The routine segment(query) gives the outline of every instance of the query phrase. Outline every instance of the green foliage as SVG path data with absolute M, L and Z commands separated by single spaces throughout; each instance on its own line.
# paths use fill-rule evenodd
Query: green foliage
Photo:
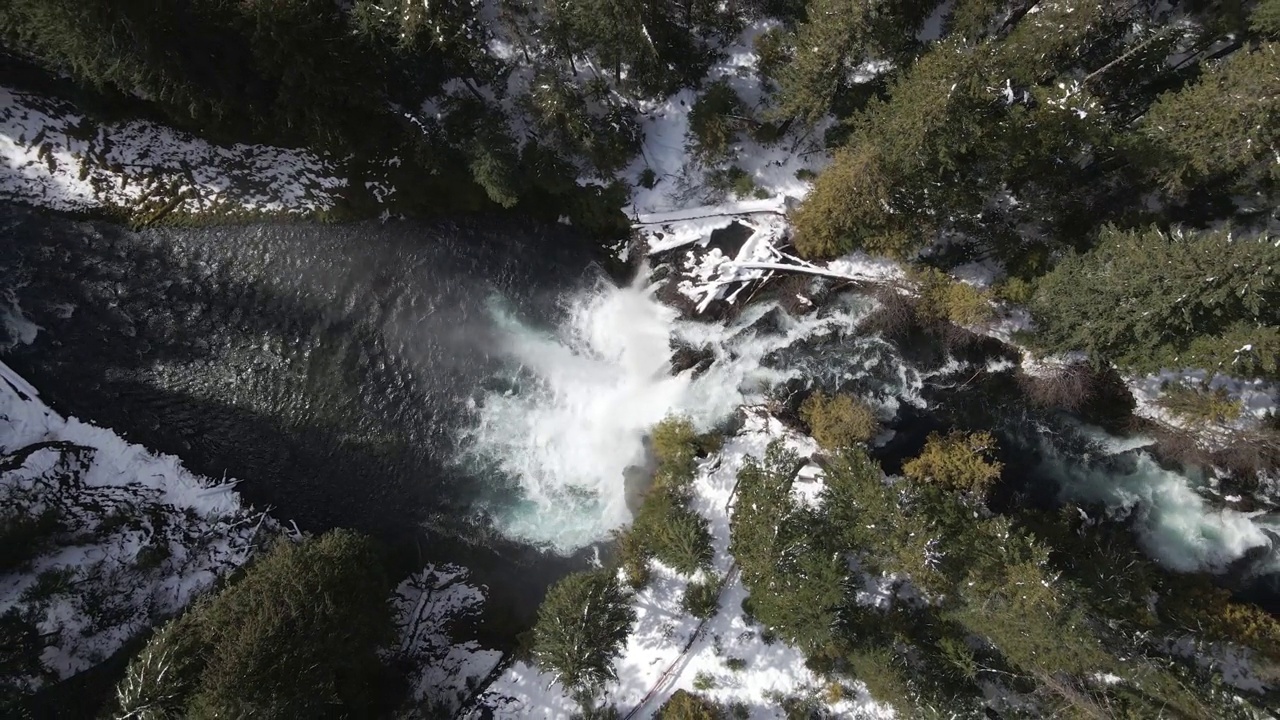
M 710 700 L 702 696 L 682 690 L 677 690 L 658 710 L 654 717 L 658 720 L 721 720 L 725 717 L 720 707 Z
M 1002 301 L 1015 305 L 1024 306 L 1029 304 L 1033 300 L 1035 288 L 1033 284 L 1019 277 L 1011 277 L 997 285 L 994 289 L 995 296 Z
M 732 671 L 738 672 L 746 668 L 748 664 L 744 658 L 731 657 L 724 661 L 725 666 Z
M 628 163 L 640 148 L 640 131 L 631 110 L 610 104 L 601 109 L 593 107 L 582 89 L 555 73 L 543 71 L 534 79 L 527 101 L 542 140 L 563 156 L 584 158 L 602 178 L 609 178 Z
M 915 63 L 910 72 L 891 86 L 889 102 L 873 101 L 857 122 L 849 145 L 837 152 L 830 166 L 820 175 L 805 202 L 793 215 L 796 248 L 809 257 L 826 257 L 857 248 L 876 254 L 903 257 L 924 244 L 938 229 L 937 216 L 940 208 L 958 209 L 976 204 L 982 186 L 958 184 L 939 188 L 935 178 L 976 164 L 976 133 L 991 126 L 988 119 L 1001 108 L 981 84 L 978 58 L 949 43 L 941 43 Z
M 1274 150 L 1280 145 L 1280 49 L 1275 43 L 1263 43 L 1260 47 L 1235 53 L 1207 72 L 1199 81 L 1180 90 L 1162 95 L 1142 120 L 1139 131 L 1149 147 L 1145 160 L 1162 186 L 1174 191 L 1225 184 L 1243 188 L 1266 187 L 1280 178 Z
M 21 602 L 34 603 L 43 602 L 68 591 L 77 575 L 76 567 L 64 566 L 47 569 L 38 574 L 34 583 L 27 587 L 20 596 Z
M 953 432 L 945 436 L 931 433 L 920 455 L 902 465 L 904 475 L 911 480 L 936 484 L 949 490 L 969 492 L 982 496 L 999 477 L 1003 464 L 993 459 L 996 449 L 996 440 L 990 433 L 982 432 L 969 433 Z
M 693 616 L 700 619 L 706 619 L 714 615 L 719 606 L 719 596 L 720 584 L 718 578 L 711 577 L 697 582 L 692 582 L 687 585 L 682 597 L 682 608 Z
M 667 418 L 655 425 L 650 434 L 650 442 L 654 456 L 658 463 L 661 479 L 676 487 L 684 487 L 691 481 L 696 470 L 696 460 L 701 450 L 700 437 L 688 417 L 675 416 Z
M 620 652 L 636 616 L 614 575 L 606 571 L 579 572 L 568 576 L 551 588 L 539 609 L 538 618 L 533 631 L 533 657 L 538 666 L 555 676 L 555 681 L 575 693 L 590 695 L 606 682 L 616 678 L 613 661 Z
M 696 690 L 706 691 L 714 689 L 717 684 L 715 678 L 708 672 L 702 671 L 696 674 L 692 684 Z
M 40 658 L 49 640 L 42 634 L 38 625 L 39 613 L 23 611 L 16 607 L 11 607 L 0 613 L 0 714 L 6 717 L 24 718 L 20 711 L 20 704 L 23 698 L 30 691 L 27 678 L 55 679 Z
M 145 713 L 149 718 L 278 717 L 330 717 L 336 715 L 373 715 L 386 711 L 386 692 L 380 692 L 387 671 L 378 653 L 394 636 L 387 598 L 390 587 L 371 542 L 355 533 L 339 530 L 296 544 L 283 540 L 254 562 L 242 577 L 213 595 L 201 600 L 183 616 L 165 625 L 132 662 L 117 691 L 120 714 Z
M 756 36 L 753 46 L 757 59 L 756 66 L 757 75 L 763 83 L 775 83 L 781 69 L 789 61 L 787 43 L 784 31 L 780 28 L 772 28 Z
M 1183 419 L 1197 424 L 1210 423 L 1223 424 L 1239 418 L 1244 406 L 1240 400 L 1230 398 L 1229 393 L 1223 388 L 1212 390 L 1205 386 L 1180 383 L 1172 383 L 1164 386 L 1157 402 L 1163 408 Z
M 868 404 L 847 394 L 839 394 L 829 397 L 817 390 L 805 400 L 800 409 L 801 417 L 809 427 L 812 435 L 822 448 L 829 450 L 836 450 L 867 442 L 875 436 L 879 427 L 873 411 Z
M 738 199 L 751 198 L 764 199 L 769 197 L 768 191 L 759 188 L 751 175 L 737 165 L 732 165 L 727 168 L 717 169 L 706 174 L 707 186 L 718 194 L 730 194 Z
M 688 418 L 671 416 L 654 426 L 650 434 L 650 445 L 657 464 L 653 486 L 645 496 L 623 549 L 623 560 L 631 583 L 647 577 L 647 565 L 643 573 L 639 569 L 641 558 L 655 557 L 679 572 L 691 574 L 710 563 L 712 551 L 707 521 L 690 506 L 690 485 L 695 475 L 697 456 L 718 448 L 718 438 L 708 435 L 699 435 Z
M 747 110 L 734 90 L 724 81 L 718 81 L 708 86 L 694 103 L 689 113 L 689 137 L 688 146 L 692 152 L 705 162 L 715 162 L 727 156 L 736 136 L 748 123 Z
M 616 533 L 614 537 L 618 547 L 619 561 L 629 586 L 634 590 L 640 590 L 648 584 L 651 574 L 649 562 L 652 553 L 643 540 L 632 529 Z
M 910 687 L 897 658 L 886 648 L 868 648 L 853 651 L 846 656 L 850 674 L 865 684 L 868 692 L 876 701 L 888 704 L 901 714 L 916 706 L 911 697 Z
M 927 267 L 912 268 L 909 276 L 918 284 L 920 299 L 916 310 L 922 317 L 932 320 L 944 320 L 962 326 L 974 326 L 990 321 L 994 315 L 990 292 L 962 282 L 953 280 L 945 273 L 935 268 Z
M 671 488 L 659 486 L 652 489 L 645 497 L 631 531 L 650 553 L 656 558 L 677 571 L 686 574 L 692 574 L 709 564 L 712 558 L 711 540 L 707 521 L 691 507 L 687 495 Z
M 938 4 L 938 0 L 913 0 L 889 4 L 839 2 L 835 0 L 811 0 L 807 5 L 807 18 L 796 29 L 790 39 L 789 61 L 768 77 L 775 78 L 779 86 L 774 113 L 780 118 L 794 118 L 807 125 L 814 125 L 828 113 L 839 96 L 848 93 L 857 80 L 853 71 L 868 52 L 873 56 L 906 56 L 916 48 L 915 33 Z M 774 50 L 768 57 L 768 61 L 776 64 L 781 53 L 773 49 L 772 42 L 765 49 Z
M 833 642 L 838 613 L 844 600 L 847 569 L 840 555 L 832 551 L 820 517 L 811 510 L 797 505 L 789 490 L 800 460 L 776 442 L 770 446 L 762 463 L 750 458 L 738 475 L 738 498 L 730 526 L 731 536 L 730 551 L 737 560 L 743 582 L 750 591 L 751 611 L 755 618 L 790 643 L 807 652 L 816 652 Z
M 1280 325 L 1280 249 L 1272 240 L 1233 238 L 1226 232 L 1166 233 L 1154 228 L 1136 232 L 1107 227 L 1094 250 L 1067 258 L 1040 281 L 1032 308 L 1038 327 L 1037 343 L 1051 351 L 1083 350 L 1136 371 L 1154 371 L 1164 367 L 1201 367 L 1226 370 L 1237 375 L 1275 377 L 1277 343 L 1274 328 Z
M 1280 0 L 1261 0 L 1256 6 L 1249 19 L 1250 29 L 1259 35 L 1268 39 L 1275 40 L 1280 39 Z
M 0 511 L 0 572 L 13 571 L 25 565 L 51 547 L 58 533 L 65 531 L 61 513 L 56 507 L 47 507 L 36 513 L 28 513 L 25 505 L 10 503 Z
M 671 12 L 668 6 L 655 3 L 638 3 L 627 0 L 590 0 L 579 2 L 552 1 L 543 9 L 549 26 L 543 31 L 559 56 L 571 62 L 576 56 L 590 56 L 613 75 L 614 82 L 627 91 L 642 96 L 656 96 L 671 92 L 680 82 L 691 82 L 703 75 L 709 56 L 695 29 L 699 26 L 731 31 L 732 18 L 716 4 L 702 0 L 684 2 L 680 12 Z

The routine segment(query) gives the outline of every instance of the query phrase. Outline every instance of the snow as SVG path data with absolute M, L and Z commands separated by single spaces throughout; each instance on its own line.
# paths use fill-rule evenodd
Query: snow
M 1222 390 L 1230 400 L 1240 401 L 1242 409 L 1240 418 L 1227 422 L 1225 429 L 1244 429 L 1277 410 L 1277 400 L 1280 396 L 1280 385 L 1260 379 L 1243 379 L 1195 368 L 1164 369 L 1149 375 L 1126 378 L 1126 382 L 1136 402 L 1135 414 L 1175 427 L 1186 427 L 1187 421 L 1161 407 L 1159 401 L 1165 385 L 1183 384 L 1195 387 L 1204 387 L 1212 391 Z
M 336 162 L 310 152 L 262 145 L 217 146 L 174 129 L 146 121 L 94 125 L 72 111 L 68 105 L 44 97 L 0 86 L 0 199 L 14 200 L 62 211 L 81 211 L 102 208 L 124 209 L 139 219 L 164 210 L 170 201 L 182 197 L 171 210 L 190 213 L 231 212 L 307 213 L 333 206 L 347 182 L 339 174 Z
M 707 204 L 708 194 L 704 174 L 709 170 L 691 158 L 686 149 L 689 126 L 688 115 L 697 99 L 697 91 L 684 89 L 642 112 L 639 120 L 644 139 L 640 155 L 618 175 L 634 186 L 629 216 L 637 217 L 643 214 L 683 210 Z M 799 199 L 807 195 L 811 182 L 796 177 L 799 171 L 817 172 L 826 166 L 830 158 L 820 145 L 829 120 L 808 132 L 795 130 L 772 144 L 760 144 L 742 132 L 735 142 L 730 158 L 723 166 L 736 165 L 749 175 L 757 188 L 773 202 L 789 197 Z M 759 20 L 748 25 L 736 39 L 723 49 L 723 57 L 708 71 L 707 83 L 722 80 L 732 87 L 748 108 L 761 109 L 766 93 L 756 71 L 755 38 L 779 24 L 774 20 Z M 637 180 L 646 169 L 654 173 L 658 181 L 651 190 L 640 186 Z
M 650 718 L 677 689 L 699 693 L 726 707 L 741 703 L 755 719 L 783 717 L 776 695 L 817 694 L 828 684 L 806 668 L 803 654 L 781 642 L 765 642 L 758 627 L 745 622 L 740 607 L 748 592 L 736 575 L 728 549 L 733 489 L 746 456 L 762 456 L 770 441 L 779 438 L 804 458 L 818 450 L 811 439 L 795 435 L 763 411 L 747 409 L 744 429 L 727 441 L 718 456 L 702 461 L 694 485 L 694 508 L 708 520 L 715 556 L 713 576 L 726 578 L 717 613 L 703 624 L 681 609 L 681 596 L 690 580 L 655 562 L 650 583 L 631 599 L 638 618 L 615 666 L 619 679 L 605 687 L 603 701 L 615 705 L 623 717 Z M 515 662 L 488 690 L 482 701 L 499 718 L 564 718 L 576 711 L 577 706 L 549 676 L 524 662 Z M 893 712 L 871 699 L 861 686 L 827 707 L 836 717 L 890 718 Z M 818 472 L 802 470 L 806 497 L 821 487 Z M 730 666 L 730 660 L 746 662 L 739 670 Z
M 1201 641 L 1190 635 L 1167 639 L 1163 644 L 1163 650 L 1178 656 L 1191 659 L 1202 670 L 1213 670 L 1219 672 L 1224 682 L 1236 689 L 1254 693 L 1263 693 L 1275 686 L 1274 678 L 1260 677 L 1254 666 L 1252 650 L 1227 643 Z
M 22 571 L 0 575 L 0 614 L 12 608 L 37 616 L 37 629 L 49 639 L 40 660 L 60 680 L 102 661 L 157 621 L 177 612 L 222 575 L 247 561 L 258 529 L 270 520 L 242 505 L 233 480 L 217 482 L 189 473 L 175 456 L 154 454 L 102 428 L 58 415 L 42 402 L 36 389 L 0 362 L 0 453 L 8 462 L 0 477 L 1 506 L 30 517 L 56 509 L 67 530 L 59 534 L 59 546 L 39 552 Z M 37 584 L 61 573 L 68 573 L 70 581 L 43 597 Z
M 490 674 L 502 659 L 501 652 L 483 649 L 474 639 L 458 642 L 453 639 L 461 622 L 475 619 L 480 614 L 484 600 L 484 590 L 468 583 L 469 571 L 458 565 L 429 565 L 399 584 L 393 595 L 392 603 L 401 635 L 400 653 L 418 669 L 412 688 L 412 696 L 420 702 L 430 699 L 445 706 L 448 713 L 456 713 L 470 697 L 473 687 Z

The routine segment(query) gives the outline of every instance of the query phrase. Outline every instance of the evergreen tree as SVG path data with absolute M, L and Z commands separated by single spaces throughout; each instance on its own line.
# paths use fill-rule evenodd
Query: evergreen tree
M 954 432 L 944 436 L 932 432 L 920 454 L 903 465 L 903 476 L 916 481 L 935 483 L 947 489 L 955 491 L 967 491 L 981 497 L 1000 476 L 1002 464 L 993 459 L 996 447 L 995 439 L 990 433 L 982 432 L 972 433 Z
M 739 474 L 738 498 L 731 521 L 731 552 L 738 562 L 743 582 L 750 591 L 750 613 L 780 636 L 808 653 L 824 651 L 835 642 L 839 611 L 845 603 L 847 567 L 842 554 L 828 542 L 821 517 L 808 510 L 798 507 L 791 495 L 791 484 L 798 466 L 798 458 L 777 443 L 770 445 L 762 464 L 750 459 Z
M 1264 43 L 1258 47 L 1237 52 L 1208 70 L 1199 81 L 1179 91 L 1165 94 L 1154 104 L 1137 128 L 1149 145 L 1146 160 L 1155 176 L 1165 188 L 1174 191 L 1225 185 L 1243 190 L 1271 187 L 1280 177 L 1280 75 L 1280 44 Z
M 570 574 L 551 588 L 539 609 L 537 622 L 533 630 L 533 658 L 539 666 L 555 676 L 555 681 L 576 694 L 590 696 L 608 681 L 616 678 L 613 662 L 626 640 L 636 616 L 614 574 L 605 570 Z
M 300 543 L 282 541 L 250 565 L 243 577 L 189 609 L 186 614 L 164 626 L 132 662 L 118 689 L 119 717 L 175 718 L 372 716 L 387 711 L 385 685 L 388 672 L 378 654 L 394 636 L 387 596 L 391 588 L 370 541 L 352 532 L 338 530 Z
M 1082 349 L 1135 370 L 1154 371 L 1162 367 L 1202 367 L 1246 375 L 1274 376 L 1277 360 L 1272 354 L 1276 347 L 1274 330 L 1280 322 L 1280 250 L 1270 238 L 1234 238 L 1227 232 L 1169 233 L 1153 228 L 1137 232 L 1107 228 L 1092 251 L 1067 258 L 1039 282 L 1032 307 L 1037 323 L 1037 341 L 1048 350 Z

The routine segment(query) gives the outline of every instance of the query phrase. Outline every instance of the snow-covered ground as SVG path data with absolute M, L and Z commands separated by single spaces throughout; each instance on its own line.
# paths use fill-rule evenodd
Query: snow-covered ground
M 403 581 L 396 589 L 392 600 L 401 637 L 400 653 L 420 670 L 411 689 L 415 702 L 436 702 L 435 710 L 451 714 L 457 712 L 469 699 L 478 686 L 495 668 L 502 659 L 501 652 L 482 648 L 474 641 L 457 642 L 454 638 L 457 624 L 480 614 L 484 600 L 484 590 L 468 583 L 469 573 L 465 568 L 454 565 L 430 565 Z
M 651 581 L 631 599 L 638 618 L 615 666 L 619 680 L 606 686 L 603 699 L 627 718 L 649 718 L 679 689 L 699 693 L 726 707 L 746 708 L 749 717 L 758 719 L 785 717 L 778 697 L 823 697 L 828 684 L 806 668 L 802 652 L 779 641 L 766 642 L 759 627 L 744 620 L 741 606 L 748 593 L 733 570 L 729 549 L 729 523 L 737 474 L 747 456 L 761 457 L 771 440 L 780 439 L 803 457 L 818 450 L 811 439 L 794 434 L 764 412 L 746 409 L 747 419 L 742 431 L 727 440 L 720 453 L 702 462 L 694 484 L 694 508 L 708 520 L 715 557 L 713 571 L 717 577 L 726 577 L 716 613 L 704 623 L 691 616 L 680 606 L 684 589 L 693 580 L 653 561 Z M 499 718 L 566 718 L 578 709 L 576 704 L 549 675 L 518 661 L 496 680 L 483 697 L 483 704 Z M 827 705 L 835 717 L 892 718 L 891 710 L 874 702 L 860 685 Z M 819 476 L 802 471 L 795 492 L 815 496 L 821 485 Z
M 1280 396 L 1280 385 L 1260 379 L 1242 379 L 1194 368 L 1185 368 L 1180 370 L 1166 369 L 1149 375 L 1128 378 L 1127 383 L 1136 402 L 1135 413 L 1175 427 L 1186 427 L 1187 421 L 1161 406 L 1159 400 L 1166 386 L 1181 384 L 1216 392 L 1221 391 L 1228 400 L 1238 402 L 1241 410 L 1240 416 L 1227 422 L 1222 430 L 1239 430 L 1248 427 L 1277 410 L 1277 400 Z
M 79 115 L 66 103 L 0 86 L 0 199 L 14 200 L 62 211 L 82 211 L 103 208 L 123 211 L 139 221 L 176 203 L 170 210 L 187 213 L 307 213 L 331 207 L 347 183 L 336 162 L 307 151 L 260 145 L 217 146 L 160 124 L 139 120 L 98 125 Z
M 35 389 L 0 362 L 0 515 L 28 520 L 39 518 L 57 527 L 34 537 L 54 537 L 48 545 L 28 545 L 29 557 L 0 575 L 0 615 L 12 611 L 32 623 L 47 640 L 40 659 L 48 675 L 26 678 L 33 687 L 42 680 L 66 678 L 101 661 L 162 618 L 176 613 L 220 576 L 247 561 L 256 535 L 271 520 L 243 505 L 232 480 L 215 481 L 189 473 L 175 456 L 155 454 L 125 441 L 109 430 L 57 414 L 41 401 Z

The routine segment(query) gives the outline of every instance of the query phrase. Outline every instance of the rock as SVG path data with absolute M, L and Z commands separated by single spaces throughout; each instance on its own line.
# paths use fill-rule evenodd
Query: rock
M 694 348 L 678 341 L 672 340 L 671 374 L 675 375 L 692 369 L 692 377 L 696 378 L 706 371 L 715 360 L 715 355 L 708 345 L 700 348 Z
M 624 500 L 629 513 L 634 517 L 638 514 L 645 493 L 652 481 L 652 475 L 639 465 L 632 465 L 625 468 L 623 473 L 624 483 Z

